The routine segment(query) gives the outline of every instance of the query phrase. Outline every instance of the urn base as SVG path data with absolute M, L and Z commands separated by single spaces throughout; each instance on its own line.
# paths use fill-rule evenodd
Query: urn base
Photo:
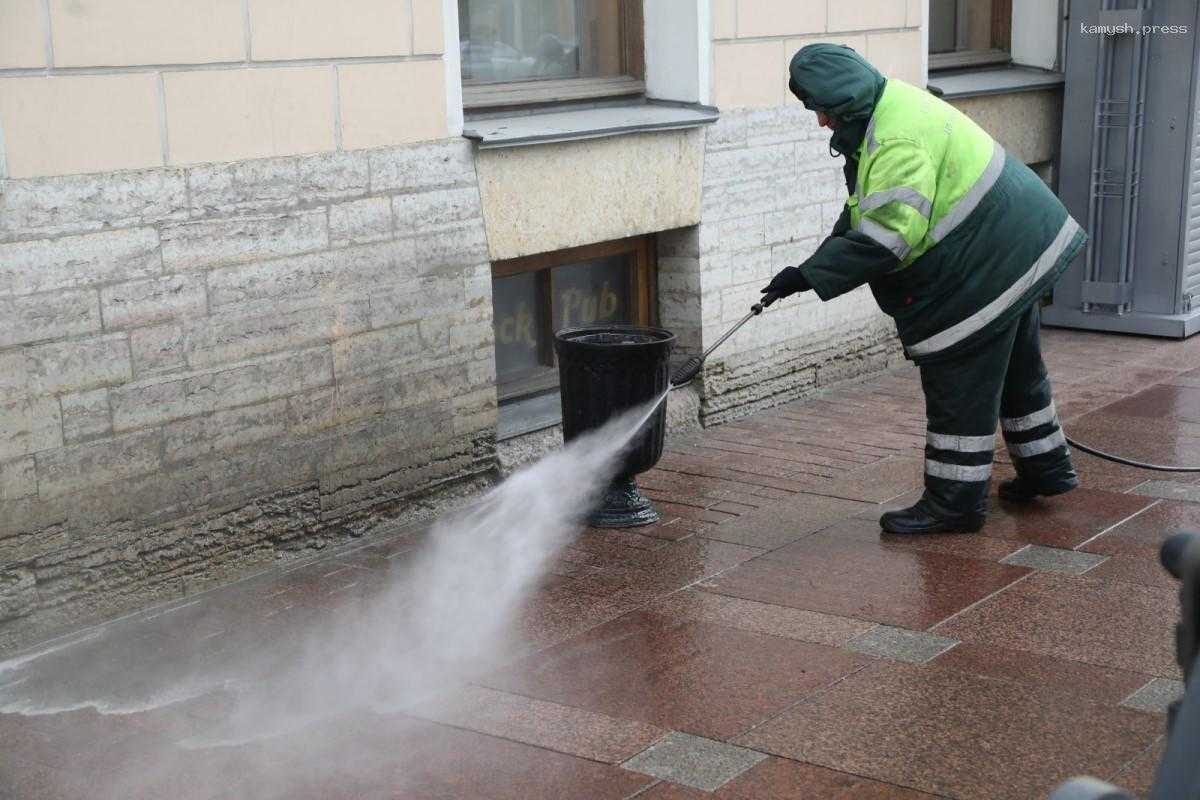
M 649 500 L 641 494 L 633 478 L 618 479 L 609 486 L 600 505 L 588 518 L 588 524 L 594 527 L 607 528 L 623 528 L 647 525 L 659 521 L 661 517 Z

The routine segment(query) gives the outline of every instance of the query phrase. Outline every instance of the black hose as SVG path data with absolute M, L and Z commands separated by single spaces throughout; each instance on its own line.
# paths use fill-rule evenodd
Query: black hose
M 1074 440 L 1069 436 L 1065 436 L 1066 441 L 1072 446 L 1079 450 L 1105 460 L 1120 464 L 1153 471 L 1180 473 L 1200 473 L 1200 467 L 1190 467 L 1167 465 L 1159 465 L 1146 463 L 1104 452 Z

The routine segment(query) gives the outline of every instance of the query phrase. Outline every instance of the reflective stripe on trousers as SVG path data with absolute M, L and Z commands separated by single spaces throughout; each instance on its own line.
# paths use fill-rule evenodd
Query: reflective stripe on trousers
M 1026 458 L 1049 452 L 1067 444 L 1061 428 L 1048 435 L 1030 442 L 1008 444 L 1008 449 L 1011 455 L 1018 458 Z
M 967 435 L 945 434 L 927 430 L 926 441 L 925 473 L 929 476 L 960 482 L 977 482 L 989 480 L 992 469 L 991 461 L 995 445 L 995 435 Z M 986 463 L 952 463 L 947 457 L 952 457 L 957 461 L 973 461 Z
M 990 478 L 992 471 L 992 464 L 980 465 L 964 465 L 952 464 L 925 458 L 925 475 L 960 482 L 979 482 L 986 481 Z
M 931 447 L 942 450 L 950 450 L 967 453 L 971 453 L 993 451 L 995 444 L 994 435 L 980 436 L 965 436 L 942 434 L 927 431 L 927 444 Z
M 1009 453 L 1016 459 L 1029 458 L 1054 451 L 1067 445 L 1065 437 L 1058 420 L 1054 404 L 1052 400 L 1047 406 L 1029 414 L 1017 417 L 1002 417 L 1000 421 Z M 1037 438 L 1026 439 L 1024 433 L 1033 431 Z M 1045 428 L 1039 436 L 1034 429 Z
M 1052 421 L 1056 419 L 1056 409 L 1052 400 L 1049 405 L 1042 409 L 1020 417 L 1001 417 L 1000 421 L 1002 430 L 1006 433 L 1025 431 Z

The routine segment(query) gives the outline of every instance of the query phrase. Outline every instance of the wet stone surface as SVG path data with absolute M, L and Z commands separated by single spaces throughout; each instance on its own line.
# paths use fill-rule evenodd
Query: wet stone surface
M 337 658 L 339 644 L 383 641 L 422 598 L 407 596 L 378 617 L 365 617 L 375 598 L 411 578 L 426 542 L 423 529 L 379 531 L 355 545 L 56 641 L 54 652 L 0 669 L 0 797 L 83 800 L 256 798 L 522 800 L 545 798 L 680 800 L 1003 798 L 1045 797 L 1066 777 L 1088 773 L 1145 794 L 1163 750 L 1163 711 L 1181 688 L 1171 639 L 1178 612 L 1177 585 L 1157 565 L 1157 549 L 1167 532 L 1200 526 L 1199 480 L 1128 469 L 1077 454 L 1083 489 L 1023 506 L 991 499 L 992 514 L 979 534 L 914 537 L 881 536 L 877 516 L 920 497 L 925 418 L 917 373 L 903 368 L 671 441 L 662 460 L 639 480 L 664 517 L 643 529 L 578 531 L 519 603 L 487 670 L 396 708 L 371 691 L 413 675 L 363 674 L 361 662 Z M 1200 461 L 1200 339 L 1177 342 L 1048 330 L 1043 341 L 1066 431 L 1089 443 L 1149 461 Z M 281 691 L 280 674 L 308 662 L 313 686 L 349 686 L 356 698 L 313 715 L 305 694 Z M 287 725 L 248 739 L 213 740 L 259 713 L 264 696 L 286 711 Z M 411 665 L 422 644 L 389 642 Z M 1001 444 L 995 479 L 1013 474 Z
M 912 631 L 881 625 L 854 639 L 847 643 L 848 648 L 857 652 L 910 663 L 926 663 L 960 643 L 957 640 L 921 631 Z
M 1131 491 L 1145 496 L 1196 503 L 1200 503 L 1200 487 L 1176 481 L 1162 480 L 1152 480 L 1138 485 Z
M 701 790 L 712 792 L 766 758 L 765 754 L 728 744 L 681 733 L 672 733 L 664 739 L 623 764 L 624 768 Z
M 1082 574 L 1101 564 L 1106 560 L 1105 556 L 1090 553 L 1033 545 L 1028 545 L 1020 550 L 1002 559 L 1002 563 L 1028 567 L 1035 570 L 1076 574 Z
M 1182 681 L 1159 678 L 1155 678 L 1120 703 L 1126 707 L 1156 713 L 1166 713 L 1170 704 L 1182 698 L 1185 688 Z

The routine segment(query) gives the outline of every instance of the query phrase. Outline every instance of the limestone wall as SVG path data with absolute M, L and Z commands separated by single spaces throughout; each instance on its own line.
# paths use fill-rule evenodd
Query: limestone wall
M 0 194 L 0 650 L 32 632 L 178 595 L 274 560 L 283 549 L 316 546 L 393 516 L 428 513 L 434 494 L 469 490 L 494 470 L 495 395 L 490 272 L 470 146 L 461 141 L 191 167 L 6 181 Z
M 1056 88 L 1051 90 L 1027 91 L 1014 93 L 986 95 L 953 99 L 951 103 L 984 128 L 1009 152 L 1027 164 L 1045 164 L 1057 158 L 1062 125 L 1062 91 Z

